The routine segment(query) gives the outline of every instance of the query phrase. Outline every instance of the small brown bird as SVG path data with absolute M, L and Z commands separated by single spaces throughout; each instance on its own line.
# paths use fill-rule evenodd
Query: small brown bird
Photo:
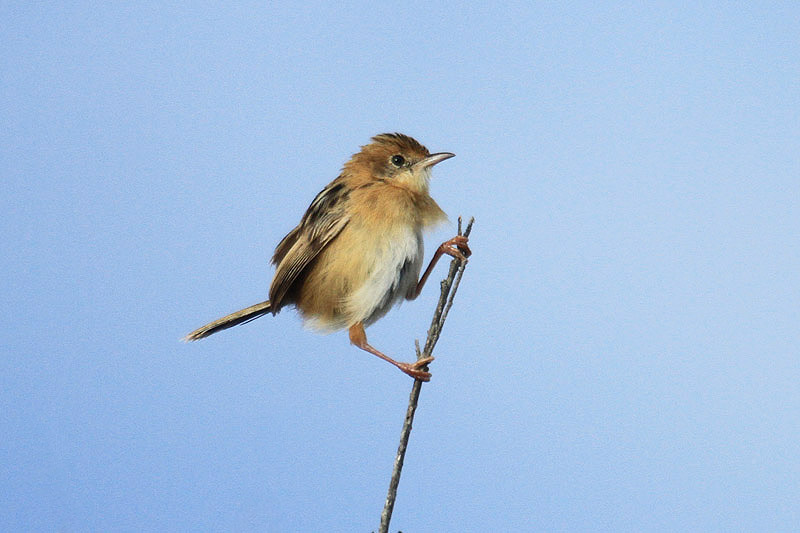
M 269 313 L 276 314 L 285 306 L 294 305 L 311 328 L 329 332 L 347 328 L 352 344 L 385 360 L 416 379 L 428 381 L 431 375 L 422 368 L 434 359 L 426 358 L 413 363 L 397 362 L 368 344 L 364 328 L 385 315 L 391 307 L 405 299 L 412 300 L 418 296 L 434 266 L 443 254 L 464 260 L 471 254 L 466 237 L 457 236 L 441 244 L 421 278 L 423 247 L 422 231 L 446 219 L 446 215 L 428 193 L 432 166 L 455 155 L 447 152 L 430 154 L 428 149 L 411 137 L 396 132 L 377 135 L 345 164 L 340 176 L 326 186 L 313 200 L 299 224 L 280 241 L 272 258 L 276 271 L 269 292 L 269 299 L 216 320 L 188 334 L 184 340 L 194 341 Z

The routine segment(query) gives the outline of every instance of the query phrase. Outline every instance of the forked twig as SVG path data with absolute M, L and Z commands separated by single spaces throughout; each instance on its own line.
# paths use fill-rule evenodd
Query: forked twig
M 441 283 L 441 292 L 437 307 L 427 334 L 424 350 L 420 350 L 419 342 L 415 340 L 417 360 L 430 356 L 438 340 L 459 285 L 467 262 L 454 258 L 450 264 L 448 275 Z M 401 435 L 388 492 L 381 518 L 379 533 L 387 533 L 396 497 L 403 464 L 421 388 L 423 382 L 415 379 L 411 392 L 407 411 L 401 432 Z M 469 237 L 475 218 L 471 218 L 464 231 L 463 236 Z M 462 223 L 461 216 L 458 220 L 458 234 L 462 235 Z

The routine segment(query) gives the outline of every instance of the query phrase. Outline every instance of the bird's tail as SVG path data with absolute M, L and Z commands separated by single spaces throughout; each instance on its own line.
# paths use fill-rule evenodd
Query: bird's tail
M 201 339 L 220 331 L 234 326 L 248 322 L 271 312 L 271 306 L 269 301 L 265 301 L 235 312 L 214 321 L 186 335 L 182 340 L 187 341 L 193 341 Z

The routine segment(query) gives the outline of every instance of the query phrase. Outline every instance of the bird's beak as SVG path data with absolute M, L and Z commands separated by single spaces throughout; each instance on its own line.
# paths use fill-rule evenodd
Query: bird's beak
M 455 156 L 455 154 L 447 152 L 438 153 L 432 154 L 416 163 L 414 166 L 423 169 L 429 168 L 444 160 L 451 158 Z

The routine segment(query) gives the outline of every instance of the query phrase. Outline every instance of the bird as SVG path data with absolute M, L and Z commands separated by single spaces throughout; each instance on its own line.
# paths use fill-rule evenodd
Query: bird
M 390 363 L 414 379 L 428 382 L 432 375 L 425 369 L 434 357 L 425 357 L 413 363 L 397 362 L 368 343 L 365 328 L 384 316 L 390 309 L 404 300 L 415 300 L 438 261 L 444 254 L 465 262 L 471 254 L 467 237 L 458 235 L 442 243 L 436 250 L 424 273 L 420 276 L 423 259 L 423 232 L 447 220 L 446 215 L 428 192 L 432 166 L 455 156 L 449 152 L 430 153 L 428 149 L 412 137 L 399 133 L 384 133 L 375 136 L 343 165 L 340 175 L 317 194 L 296 226 L 278 243 L 271 260 L 276 270 L 269 291 L 269 299 L 222 317 L 186 335 L 184 341 L 196 341 L 223 330 L 269 314 L 275 315 L 285 306 L 294 306 L 302 317 L 305 327 L 327 333 L 347 328 L 351 344 Z

